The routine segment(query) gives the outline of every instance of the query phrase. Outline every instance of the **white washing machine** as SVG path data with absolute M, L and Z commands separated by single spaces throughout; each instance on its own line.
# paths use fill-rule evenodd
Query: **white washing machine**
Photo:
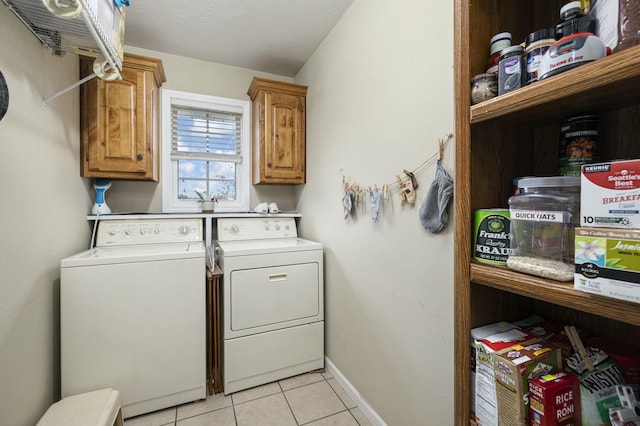
M 217 225 L 218 239 L 216 243 L 220 265 L 223 271 L 223 327 L 224 331 L 223 354 L 223 381 L 225 394 L 231 393 L 324 367 L 324 305 L 323 244 L 297 237 L 295 218 L 260 218 L 238 218 L 218 219 Z
M 61 397 L 104 388 L 113 388 L 120 391 L 123 416 L 130 417 L 206 397 L 205 322 L 206 297 L 205 252 L 201 219 L 121 219 L 100 221 L 97 232 L 96 247 L 65 259 L 61 260 L 60 309 L 61 343 Z

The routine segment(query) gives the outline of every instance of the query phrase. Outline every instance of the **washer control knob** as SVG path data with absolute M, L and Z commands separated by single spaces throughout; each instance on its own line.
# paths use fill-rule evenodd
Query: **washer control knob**
M 291 229 L 290 228 L 289 225 L 286 225 L 285 227 L 285 231 L 286 229 L 287 231 Z
M 139 232 L 140 232 L 141 235 L 145 235 L 146 232 L 144 228 L 140 228 Z
M 276 231 L 279 231 L 280 230 L 280 226 L 278 225 L 275 226 Z
M 158 235 L 160 232 L 160 230 L 157 226 L 154 230 L 154 234 Z
M 184 225 L 181 225 L 178 230 L 180 234 L 185 235 L 189 234 L 190 230 L 188 226 Z
M 125 236 L 126 234 L 127 236 L 131 234 L 131 230 L 129 229 L 125 229 L 124 232 Z
M 238 225 L 232 225 L 230 229 L 231 232 L 235 234 L 237 234 L 240 230 Z

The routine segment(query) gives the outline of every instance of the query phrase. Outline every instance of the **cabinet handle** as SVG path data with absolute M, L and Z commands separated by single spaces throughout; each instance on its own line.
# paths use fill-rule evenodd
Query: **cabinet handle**
M 271 162 L 267 162 L 267 167 L 270 168 L 272 167 L 272 163 Z
M 279 273 L 277 274 L 273 274 L 268 276 L 269 282 L 274 282 L 285 281 L 289 278 L 288 277 L 287 273 Z
M 141 161 L 143 158 L 143 154 L 138 154 L 136 158 L 137 158 L 138 161 Z

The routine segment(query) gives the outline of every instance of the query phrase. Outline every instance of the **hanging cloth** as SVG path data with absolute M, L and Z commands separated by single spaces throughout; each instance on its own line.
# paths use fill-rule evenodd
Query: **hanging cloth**
M 429 189 L 419 213 L 421 224 L 429 231 L 433 233 L 438 233 L 444 229 L 448 223 L 448 216 L 447 207 L 453 195 L 453 180 L 444 169 L 441 164 L 440 158 L 437 162 L 435 178 Z

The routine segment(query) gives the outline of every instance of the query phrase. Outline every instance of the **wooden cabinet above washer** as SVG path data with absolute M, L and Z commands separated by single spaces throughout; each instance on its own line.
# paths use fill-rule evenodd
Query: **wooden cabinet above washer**
M 95 178 L 104 178 L 159 181 L 159 111 L 160 105 L 159 88 L 166 80 L 161 60 L 125 53 L 121 80 L 107 81 L 95 78 L 82 85 L 80 90 L 81 168 L 81 176 Z M 80 64 L 81 77 L 93 73 L 93 58 L 81 57 Z
M 306 182 L 306 134 L 306 99 L 307 87 L 294 84 L 254 77 L 247 92 L 251 99 L 252 103 L 253 137 L 253 184 L 302 184 Z

